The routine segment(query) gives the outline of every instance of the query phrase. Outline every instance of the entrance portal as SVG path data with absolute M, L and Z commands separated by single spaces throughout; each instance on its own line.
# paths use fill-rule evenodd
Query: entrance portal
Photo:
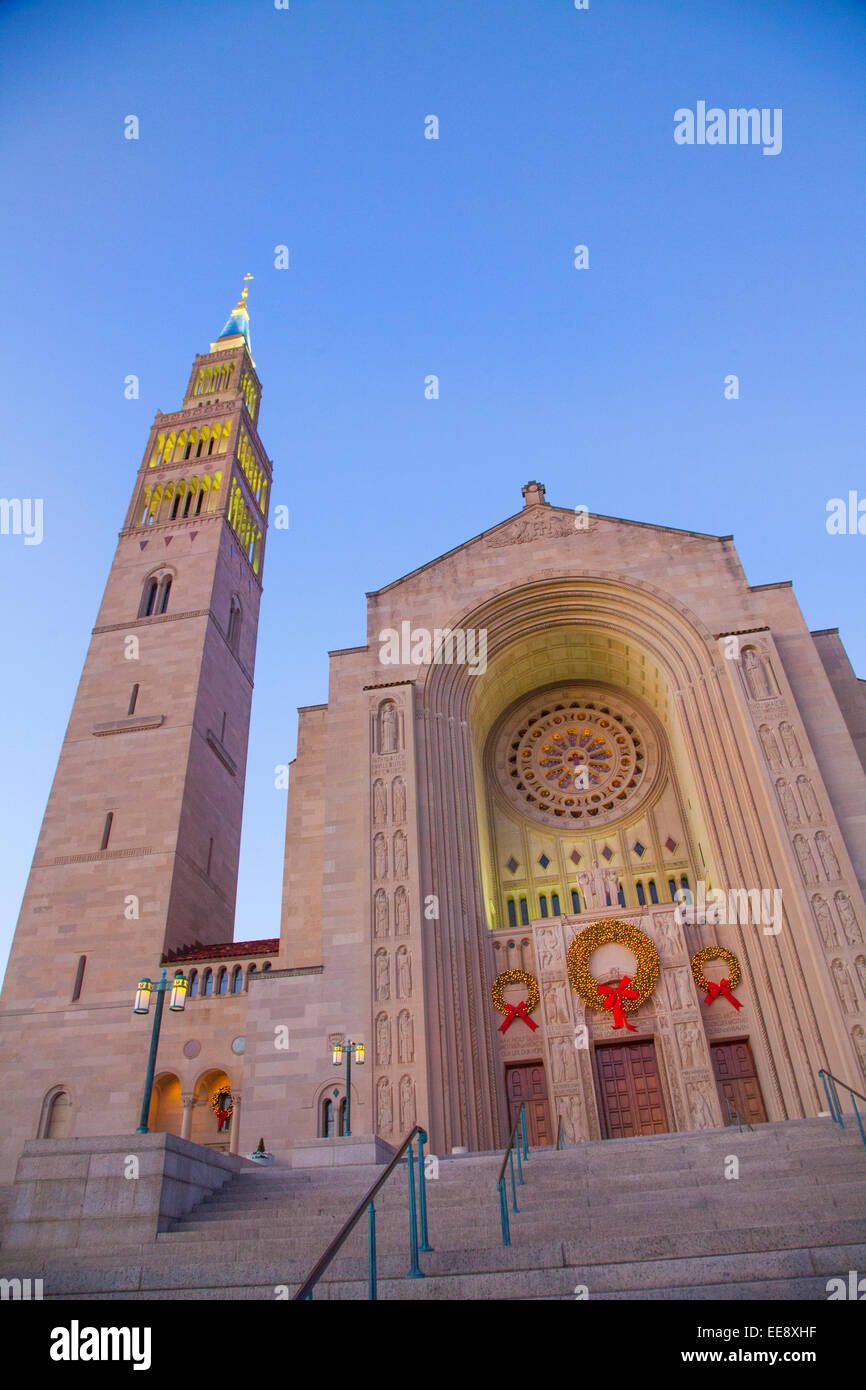
M 732 1107 L 737 1110 L 742 1121 L 754 1124 L 766 1122 L 767 1116 L 751 1050 L 747 1039 L 711 1043 L 711 1051 L 716 1082 L 721 1102 L 723 1118 L 726 1124 L 737 1123 L 728 1113 L 725 1099 L 729 1100 Z
M 553 1142 L 545 1072 L 541 1063 L 523 1063 L 506 1067 L 506 1081 L 509 1109 L 510 1125 L 513 1126 L 518 1117 L 521 1103 L 525 1102 L 525 1111 L 528 1143 L 533 1147 L 549 1145 Z
M 651 1039 L 622 1044 L 596 1044 L 595 1053 L 603 1137 L 612 1138 L 665 1133 L 669 1132 L 654 1043 Z

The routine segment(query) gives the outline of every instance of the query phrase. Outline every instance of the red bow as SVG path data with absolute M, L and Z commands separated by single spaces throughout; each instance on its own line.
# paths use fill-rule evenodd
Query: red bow
M 712 982 L 708 982 L 708 992 L 705 996 L 704 1002 L 709 1005 L 721 994 L 739 1011 L 742 1007 L 741 1002 L 737 1000 L 731 992 L 729 979 L 725 978 L 718 983 Z
M 507 1013 L 503 1022 L 500 1026 L 499 1031 L 506 1032 L 516 1017 L 520 1017 L 533 1031 L 537 1029 L 538 1025 L 532 1020 L 528 1014 L 525 1001 L 521 1001 L 518 1005 L 507 1005 Z
M 622 1002 L 627 999 L 639 999 L 638 991 L 627 988 L 631 983 L 631 977 L 623 976 L 616 989 L 610 985 L 601 985 L 597 987 L 599 994 L 605 996 L 603 1008 L 613 1012 L 613 1028 L 618 1029 L 624 1027 L 630 1031 L 637 1031 L 636 1027 L 629 1024 L 626 1019 L 622 1007 Z
M 225 1123 L 228 1121 L 230 1112 L 225 1109 L 220 1109 L 217 1111 L 218 1125 L 218 1130 L 222 1130 Z

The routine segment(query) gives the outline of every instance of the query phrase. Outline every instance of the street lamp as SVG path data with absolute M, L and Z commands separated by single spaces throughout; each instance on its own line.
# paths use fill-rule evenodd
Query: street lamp
M 137 1133 L 148 1134 L 148 1122 L 153 1086 L 157 1052 L 160 1033 L 165 993 L 169 991 L 169 1010 L 175 1012 L 184 1011 L 188 982 L 179 970 L 169 983 L 165 968 L 160 979 L 155 985 L 147 976 L 139 981 L 135 996 L 134 1013 L 141 1015 L 148 1015 L 152 994 L 156 992 L 156 1002 L 140 1121 Z
M 346 1068 L 346 1110 L 345 1137 L 351 1137 L 350 1120 L 351 1095 L 350 1091 L 351 1081 L 351 1059 L 354 1052 L 357 1065 L 363 1065 L 365 1061 L 365 1044 L 348 1040 L 344 1043 L 336 1043 L 333 1048 L 332 1059 L 334 1065 L 339 1067 L 345 1054 Z

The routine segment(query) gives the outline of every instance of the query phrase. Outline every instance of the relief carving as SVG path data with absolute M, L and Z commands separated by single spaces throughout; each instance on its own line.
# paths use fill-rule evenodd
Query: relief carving
M 701 1044 L 701 1030 L 698 1024 L 692 1020 L 676 1025 L 676 1032 L 683 1069 L 690 1070 L 706 1065 Z
M 378 751 L 382 754 L 388 754 L 400 751 L 399 746 L 399 729 L 397 709 L 393 701 L 386 701 L 380 706 L 379 717 L 379 732 Z
M 402 824 L 406 818 L 406 789 L 404 781 L 401 777 L 397 777 L 392 784 L 392 803 L 393 819 L 396 824 Z
M 708 1092 L 708 1082 L 693 1082 L 689 1087 L 690 1112 L 695 1129 L 709 1129 L 718 1127 L 719 1122 L 714 1115 Z
M 373 793 L 374 815 L 374 825 L 386 824 L 387 820 L 387 799 L 385 786 L 383 781 L 377 779 L 374 783 Z
M 555 969 L 561 960 L 560 945 L 555 931 L 551 929 L 542 929 L 537 932 L 537 941 L 539 953 L 540 969 L 544 971 Z
M 576 1071 L 573 1041 L 569 1036 L 558 1036 L 550 1039 L 550 1051 L 554 1082 L 562 1083 L 574 1080 L 576 1076 Z
M 832 968 L 837 991 L 845 1013 L 856 1016 L 860 1011 L 856 993 L 848 968 L 841 959 L 835 959 L 832 964 Z
M 818 894 L 814 894 L 811 900 L 814 914 L 819 928 L 824 947 L 838 947 L 839 943 L 836 929 L 831 916 L 829 906 L 824 898 Z
M 402 1064 L 414 1063 L 414 1028 L 412 1019 L 408 1011 L 403 1009 L 398 1016 L 398 1062 Z
M 393 848 L 395 877 L 400 878 L 406 878 L 408 874 L 408 849 L 406 835 L 401 830 L 394 835 Z
M 821 881 L 810 846 L 802 834 L 794 836 L 794 846 L 804 882 L 808 885 L 817 884 Z
M 376 937 L 387 937 L 389 933 L 389 912 L 387 896 L 384 889 L 376 890 L 374 901 L 374 917 L 375 925 L 374 929 Z
M 415 1088 L 414 1082 L 407 1074 L 401 1077 L 399 1085 L 400 1119 L 401 1134 L 405 1138 L 416 1124 Z
M 788 826 L 800 825 L 800 819 L 795 798 L 791 787 L 782 777 L 776 780 L 777 794 Z
M 387 951 L 382 947 L 375 953 L 375 995 L 377 1000 L 386 1000 L 390 998 L 390 965 Z
M 401 946 L 396 953 L 397 998 L 411 998 L 412 988 L 411 954 L 406 946 Z
M 849 898 L 843 891 L 839 890 L 834 894 L 834 900 L 839 918 L 847 941 L 849 945 L 856 945 L 863 941 L 862 932 L 856 920 L 855 914 Z
M 787 721 L 783 721 L 780 725 L 779 731 L 785 751 L 791 766 L 796 767 L 802 766 L 803 762 L 802 756 L 797 738 L 791 725 Z
M 547 1021 L 552 1024 L 568 1024 L 570 1020 L 565 984 L 560 980 L 544 985 L 545 1008 Z
M 815 837 L 815 842 L 828 880 L 834 880 L 842 877 L 842 872 L 831 842 L 825 831 L 817 831 Z
M 378 1079 L 376 1088 L 377 1108 L 377 1133 L 384 1135 L 389 1134 L 393 1128 L 393 1106 L 390 1080 L 383 1076 Z
M 690 971 L 682 967 L 665 970 L 667 989 L 670 1007 L 672 1011 L 679 1011 L 695 1007 L 695 997 L 692 985 Z
M 579 1095 L 573 1094 L 557 1098 L 557 1114 L 562 1118 L 562 1131 L 565 1142 L 569 1144 L 574 1144 L 582 1141 L 588 1137 L 582 1099 Z
M 781 755 L 776 737 L 774 733 L 766 723 L 759 727 L 759 734 L 765 757 L 770 767 L 781 769 L 783 765 Z
M 862 1025 L 856 1025 L 852 1032 L 852 1039 L 859 1062 L 864 1080 L 866 1080 L 866 1032 Z
M 402 885 L 397 888 L 395 895 L 395 922 L 396 926 L 395 935 L 400 936 L 409 935 L 409 904 L 407 890 Z
M 750 698 L 755 701 L 771 698 L 777 693 L 768 666 L 767 660 L 761 656 L 754 647 L 747 647 L 743 653 L 743 670 Z
M 808 822 L 816 822 L 822 819 L 820 808 L 814 790 L 810 781 L 803 773 L 797 777 L 797 785 Z
M 546 507 L 531 507 L 528 515 L 523 516 L 488 539 L 488 547 L 495 548 L 529 542 L 539 538 L 572 536 L 576 534 L 575 517 L 551 511 Z M 592 528 L 594 522 L 587 517 L 583 517 L 589 524 L 581 527 L 584 532 Z
M 377 833 L 374 838 L 373 848 L 374 862 L 374 880 L 381 880 L 387 878 L 387 850 L 385 837 L 382 833 Z
M 388 1016 L 383 1012 L 377 1016 L 376 1025 L 376 1064 L 380 1067 L 390 1066 L 391 1060 L 391 1025 Z

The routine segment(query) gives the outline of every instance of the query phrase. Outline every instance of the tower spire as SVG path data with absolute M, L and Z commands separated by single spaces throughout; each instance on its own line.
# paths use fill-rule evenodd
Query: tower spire
M 244 277 L 244 288 L 238 301 L 216 342 L 211 344 L 211 351 L 220 351 L 231 345 L 230 340 L 242 337 L 251 355 L 249 312 L 247 308 L 248 282 L 253 278 L 252 274 L 248 273 Z

